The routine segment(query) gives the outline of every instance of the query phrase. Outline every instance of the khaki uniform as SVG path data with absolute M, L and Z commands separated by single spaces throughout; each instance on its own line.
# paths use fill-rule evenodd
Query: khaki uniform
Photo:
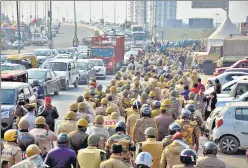
M 155 109 L 151 111 L 151 117 L 153 118 L 159 115 L 160 115 L 161 110 L 159 109 Z
M 132 137 L 135 142 L 141 142 L 146 140 L 144 133 L 144 132 L 148 127 L 152 127 L 156 129 L 156 138 L 158 135 L 157 126 L 155 122 L 152 118 L 147 118 L 143 117 L 140 119 L 136 120 L 136 121 L 135 125 L 133 129 L 133 133 Z
M 177 89 L 179 93 L 182 93 L 184 89 L 184 86 L 180 84 L 178 85 L 176 85 L 176 89 Z
M 106 128 L 105 129 L 103 125 L 96 124 L 92 126 L 90 126 L 88 127 L 86 133 L 89 135 L 99 135 L 104 141 L 105 142 L 106 142 L 109 136 L 108 130 Z
M 127 124 L 126 122 L 127 127 L 127 131 L 126 129 L 128 135 L 131 136 L 132 136 L 134 126 L 138 118 L 139 120 L 140 118 L 140 114 L 137 112 L 134 113 L 127 118 Z
M 173 138 L 172 135 L 169 135 L 167 136 L 162 140 L 164 148 L 169 145 L 173 142 Z
M 175 165 L 182 163 L 180 161 L 180 155 L 181 151 L 185 149 L 182 145 L 176 142 L 172 142 L 170 145 L 166 146 L 162 154 L 160 162 L 161 166 L 161 168 L 172 168 L 174 164 Z
M 192 84 L 198 83 L 198 77 L 199 79 L 198 75 L 194 75 L 192 74 L 191 76 Z
M 105 154 L 106 152 L 102 150 L 92 146 L 90 146 L 85 149 L 82 149 L 78 151 L 77 160 L 78 158 L 78 163 L 81 168 L 98 168 L 100 167 L 100 163 L 106 159 Z
M 5 161 L 8 162 L 8 166 L 9 168 L 18 163 L 21 161 L 22 161 L 22 154 L 21 149 L 16 143 L 10 142 L 6 142 L 4 145 L 4 149 L 2 150 L 1 157 L 1 162 Z
M 191 165 L 193 166 L 180 165 L 175 165 L 171 168 L 196 168 L 196 166 L 195 166 Z
M 96 95 L 98 96 L 99 100 L 100 100 L 106 96 L 106 93 L 101 91 L 96 91 Z
M 156 87 L 152 90 L 150 91 L 155 91 L 156 93 L 156 100 L 161 100 L 161 89 L 158 87 Z
M 118 104 L 117 104 L 120 110 L 121 117 L 122 116 L 126 117 L 125 116 L 125 109 L 130 108 L 131 107 L 130 98 L 127 98 L 123 97 L 118 99 Z
M 100 115 L 104 116 L 105 114 L 106 107 L 100 106 L 101 107 L 97 107 L 95 110 L 96 116 L 99 115 Z
M 163 151 L 163 143 L 160 141 L 156 141 L 156 139 L 154 138 L 149 138 L 145 141 L 140 143 L 141 145 L 141 149 L 136 149 L 138 150 L 137 154 L 141 152 L 147 152 L 151 154 L 152 155 L 153 163 L 152 167 L 150 168 L 160 168 L 160 161 L 161 155 Z
M 58 130 L 56 132 L 58 136 L 60 133 L 66 133 L 68 134 L 73 131 L 77 129 L 76 122 L 77 121 L 66 120 L 65 119 L 63 123 L 62 121 L 58 127 Z
M 157 88 L 158 87 L 162 90 L 163 88 L 164 90 L 167 85 L 165 82 L 158 82 L 157 84 Z
M 206 155 L 197 159 L 197 164 L 195 165 L 199 168 L 213 167 L 216 168 L 225 168 L 225 162 L 224 162 L 219 159 L 218 159 L 216 155 L 208 154 L 210 155 Z
M 116 106 L 118 105 L 113 102 L 109 102 L 109 106 L 112 106 L 114 108 L 114 112 L 117 112 L 120 116 L 120 110 L 118 106 Z
M 131 115 L 135 113 L 135 112 L 132 107 L 130 108 L 125 109 L 125 114 L 127 115 L 125 115 L 127 119 L 130 115 Z
M 171 97 L 172 102 L 171 106 L 170 110 L 171 108 L 171 112 L 170 112 L 173 118 L 176 120 L 181 113 L 182 107 L 180 104 L 180 101 L 174 97 Z
M 29 132 L 35 139 L 35 140 L 38 144 L 41 150 L 41 151 L 43 154 L 46 153 L 53 148 L 53 141 L 56 141 L 57 139 L 57 137 L 55 133 L 49 130 L 49 131 L 46 130 L 42 128 L 35 128 L 29 131 Z
M 116 156 L 112 155 L 109 157 L 111 158 L 105 161 L 100 164 L 100 168 L 130 168 L 130 166 L 126 163 L 124 162 L 120 156 Z
M 94 116 L 91 114 L 89 114 L 85 112 L 77 112 L 77 120 L 84 118 L 85 119 L 90 123 L 93 123 L 94 121 Z

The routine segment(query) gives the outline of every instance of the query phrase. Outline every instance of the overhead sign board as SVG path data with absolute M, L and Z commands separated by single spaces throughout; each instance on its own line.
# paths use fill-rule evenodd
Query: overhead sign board
M 192 3 L 192 8 L 228 8 L 229 4 L 229 0 L 193 0 Z

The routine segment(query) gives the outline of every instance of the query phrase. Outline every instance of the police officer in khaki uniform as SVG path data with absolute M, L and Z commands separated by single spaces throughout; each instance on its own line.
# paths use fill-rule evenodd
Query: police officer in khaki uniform
M 31 144 L 27 147 L 26 152 L 26 154 L 27 158 L 31 157 L 35 155 L 40 155 L 41 153 L 41 151 L 39 147 L 35 144 Z
M 122 91 L 123 83 L 122 81 L 118 81 L 117 84 L 117 93 L 120 93 Z
M 117 101 L 119 97 L 117 93 L 117 91 L 116 86 L 111 86 L 110 90 L 110 94 L 109 94 L 112 98 L 112 100 L 111 101 L 116 104 L 117 104 Z
M 146 141 L 144 141 L 138 144 L 136 150 L 136 156 L 141 152 L 147 152 L 151 154 L 153 159 L 153 164 L 151 168 L 160 168 L 160 161 L 161 155 L 163 151 L 163 143 L 160 141 L 156 141 L 156 129 L 152 127 L 150 127 L 146 129 L 144 133 L 146 138 Z
M 118 99 L 118 104 L 120 111 L 120 115 L 124 117 L 125 117 L 125 109 L 129 108 L 131 106 L 130 102 L 130 98 L 128 97 L 129 95 L 127 90 L 125 90 L 122 92 L 122 96 Z
M 145 92 L 143 92 L 140 97 L 140 101 L 142 105 L 145 104 L 151 105 L 149 104 L 151 104 L 149 100 L 149 94 L 148 94 Z
M 100 164 L 100 168 L 130 168 L 130 165 L 124 162 L 123 162 L 122 158 L 122 154 L 123 150 L 122 145 L 118 143 L 114 143 L 116 144 L 112 144 L 111 147 L 112 154 L 109 159 L 105 161 Z
M 106 96 L 106 93 L 102 91 L 103 87 L 101 84 L 98 84 L 96 88 L 96 95 L 98 96 L 99 100 L 100 100 Z
M 160 82 L 157 83 L 157 85 L 161 90 L 166 88 L 166 84 L 164 80 L 164 76 L 160 76 L 159 79 Z
M 160 115 L 161 111 L 160 109 L 161 103 L 158 101 L 154 101 L 152 105 L 151 117 L 154 118 L 159 115 Z
M 171 96 L 170 98 L 172 102 L 171 107 L 171 114 L 174 119 L 174 120 L 178 119 L 179 116 L 182 109 L 182 106 L 179 104 L 181 104 L 179 100 L 175 97 L 177 97 L 177 92 L 178 91 L 175 90 L 171 91 Z
M 59 123 L 61 124 L 58 125 L 58 129 L 56 133 L 58 134 L 62 133 L 66 133 L 68 134 L 73 131 L 76 130 L 76 124 L 77 120 L 76 122 L 77 117 L 76 113 L 72 111 L 71 111 L 67 113 L 65 117 L 65 120 Z
M 13 166 L 15 164 L 20 163 L 18 162 L 22 161 L 22 154 L 21 149 L 18 145 L 17 143 L 18 135 L 18 130 L 14 129 L 10 129 L 4 133 L 4 139 L 6 142 L 4 144 L 4 149 L 2 150 L 1 157 L 2 166 L 5 167 L 5 166 L 9 168 Z
M 203 154 L 204 156 L 197 159 L 196 167 L 197 166 L 199 168 L 211 167 L 216 168 L 225 168 L 226 166 L 225 167 L 225 162 L 224 162 L 217 158 L 217 153 L 218 149 L 217 145 L 213 142 L 209 142 L 211 141 L 207 142 L 203 145 Z
M 95 107 L 99 107 L 100 105 L 100 101 L 97 97 L 95 91 L 95 89 L 91 89 L 89 90 L 90 96 L 91 96 L 89 100 L 95 104 Z
M 89 134 L 85 133 L 88 126 L 88 121 L 85 119 L 79 119 L 77 122 L 77 129 L 73 131 L 68 134 L 69 140 L 69 145 L 68 143 L 69 148 L 73 150 L 74 150 L 77 154 L 78 150 L 82 149 L 87 148 L 88 144 L 87 143 L 88 135 Z
M 77 102 L 70 105 L 70 106 L 69 110 L 75 112 L 77 112 L 78 108 L 78 105 L 79 103 L 84 101 L 84 100 L 83 96 L 78 96 L 77 98 Z
M 109 103 L 108 100 L 109 99 L 103 98 L 101 100 L 101 106 L 96 108 L 95 111 L 96 115 L 100 115 L 105 116 L 105 112 L 108 104 Z
M 113 111 L 114 113 L 114 108 L 112 106 L 108 106 L 106 109 L 105 114 L 104 118 L 103 116 L 104 120 L 110 120 L 111 114 Z
M 86 119 L 89 123 L 93 123 L 94 119 L 94 115 L 90 112 L 92 111 L 87 111 L 90 110 L 86 107 L 88 107 L 86 103 L 87 102 L 81 102 L 81 104 L 80 102 L 78 106 L 77 119 L 85 118 L 83 119 Z
M 155 101 L 159 101 L 156 99 L 156 92 L 155 91 L 151 91 L 149 94 L 149 101 L 152 105 Z
M 181 132 L 181 128 L 179 124 L 175 122 L 174 122 L 170 124 L 169 127 L 169 135 L 165 137 L 162 141 L 164 146 L 164 148 L 169 145 L 173 142 L 173 135 L 178 132 Z
M 139 120 L 140 118 L 140 113 L 141 103 L 138 101 L 134 101 L 133 106 L 132 104 L 133 110 L 133 114 L 131 114 L 131 115 L 127 117 L 127 134 L 130 136 L 134 135 L 133 134 L 133 129 L 135 124 L 138 118 Z
M 98 149 L 99 145 L 99 144 L 101 140 L 99 135 L 93 134 L 95 135 L 90 135 L 88 138 L 88 146 L 86 149 L 82 149 L 78 151 L 77 160 L 78 158 L 78 168 L 79 166 L 82 168 L 99 168 L 102 161 L 106 160 L 106 153 L 104 150 Z
M 136 98 L 138 98 L 136 97 L 142 93 L 142 89 L 141 89 L 139 80 L 138 79 L 134 81 L 134 85 L 132 89 L 131 90 L 132 94 L 133 93 L 131 96 L 131 97 Z
M 175 165 L 171 168 L 196 168 L 195 166 L 197 157 L 196 153 L 193 150 L 189 149 L 183 149 L 185 150 L 181 151 L 180 156 L 180 160 L 182 164 L 180 165 Z
M 90 100 L 91 97 L 89 91 L 84 92 L 84 95 L 83 96 L 86 102 L 87 102 L 95 109 L 96 108 L 96 104 Z

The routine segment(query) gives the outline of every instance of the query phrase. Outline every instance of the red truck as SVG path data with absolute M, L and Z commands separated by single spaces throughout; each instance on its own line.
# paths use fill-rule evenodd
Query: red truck
M 94 59 L 101 59 L 103 60 L 106 67 L 107 72 L 114 73 L 119 69 L 122 67 L 124 59 L 125 47 L 125 36 L 115 35 L 113 36 L 100 36 L 92 37 L 91 55 L 90 57 Z

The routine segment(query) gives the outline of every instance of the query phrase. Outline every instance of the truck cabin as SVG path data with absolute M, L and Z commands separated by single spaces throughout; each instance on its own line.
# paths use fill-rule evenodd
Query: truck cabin
M 28 83 L 28 73 L 25 69 L 25 71 L 21 70 L 20 71 L 18 70 L 14 71 L 8 70 L 10 71 L 2 71 L 1 74 L 1 81 L 16 82 L 21 82 Z

